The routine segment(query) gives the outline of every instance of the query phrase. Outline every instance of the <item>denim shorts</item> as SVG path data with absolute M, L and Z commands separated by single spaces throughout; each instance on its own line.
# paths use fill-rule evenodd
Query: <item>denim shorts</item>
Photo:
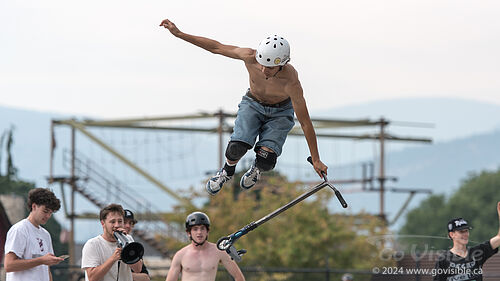
M 240 102 L 233 132 L 230 138 L 231 141 L 240 141 L 246 143 L 253 148 L 258 135 L 259 140 L 255 146 L 256 148 L 263 146 L 272 149 L 278 156 L 281 155 L 283 145 L 289 132 L 295 124 L 294 119 L 294 110 L 291 102 L 281 107 L 276 107 L 266 106 L 245 95 Z

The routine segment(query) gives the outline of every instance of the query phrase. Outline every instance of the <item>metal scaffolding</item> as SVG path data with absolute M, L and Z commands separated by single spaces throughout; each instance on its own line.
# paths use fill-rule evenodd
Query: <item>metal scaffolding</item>
M 108 120 L 52 120 L 51 129 L 51 150 L 49 183 L 59 182 L 63 190 L 63 184 L 67 184 L 71 187 L 70 208 L 65 214 L 70 220 L 70 236 L 69 240 L 70 258 L 74 257 L 74 220 L 77 216 L 74 208 L 75 192 L 79 192 L 79 188 L 76 183 L 78 179 L 75 174 L 76 148 L 76 140 L 75 131 L 77 130 L 93 142 L 108 152 L 157 187 L 164 191 L 183 205 L 192 207 L 191 202 L 177 193 L 154 177 L 144 169 L 135 164 L 118 151 L 90 132 L 88 128 L 94 127 L 151 130 L 174 131 L 189 133 L 196 132 L 214 133 L 218 135 L 218 162 L 220 168 L 224 163 L 224 135 L 233 132 L 233 121 L 237 114 L 220 111 L 212 113 L 202 113 L 186 115 L 143 118 Z M 363 170 L 363 175 L 361 179 L 353 179 L 340 181 L 336 183 L 362 183 L 362 192 L 379 192 L 379 216 L 386 221 L 384 194 L 388 191 L 409 193 L 409 197 L 392 222 L 397 220 L 416 193 L 431 193 L 430 189 L 416 189 L 388 188 L 386 184 L 388 180 L 394 180 L 394 177 L 386 177 L 385 164 L 385 147 L 387 141 L 409 142 L 432 143 L 431 138 L 396 136 L 388 133 L 386 129 L 391 123 L 388 119 L 381 118 L 377 120 L 362 119 L 354 120 L 326 119 L 311 119 L 315 128 L 317 138 L 336 138 L 352 140 L 370 140 L 379 142 L 380 155 L 378 177 L 373 175 L 367 176 L 366 166 Z M 70 177 L 54 177 L 54 152 L 56 148 L 56 143 L 54 130 L 55 126 L 67 126 L 71 128 L 71 160 Z M 171 125 L 170 122 L 181 120 L 210 120 L 215 121 L 215 126 L 208 126 L 189 127 L 181 125 Z M 331 130 L 343 128 L 376 128 L 378 133 L 346 134 L 342 133 L 332 133 Z M 296 119 L 296 124 L 289 134 L 291 136 L 304 136 L 299 124 Z M 373 186 L 374 181 L 378 183 L 378 187 Z M 70 264 L 74 264 L 75 260 L 70 260 Z M 148 216 L 144 214 L 144 219 Z

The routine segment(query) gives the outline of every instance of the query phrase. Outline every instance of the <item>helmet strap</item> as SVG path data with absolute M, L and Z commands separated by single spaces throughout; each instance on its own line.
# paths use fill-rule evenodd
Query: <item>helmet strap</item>
M 278 71 L 271 77 L 269 78 L 274 78 L 278 73 L 279 72 L 283 69 L 283 66 L 280 66 Z M 264 78 L 267 80 L 268 80 L 268 78 Z
M 204 244 L 208 239 L 208 235 L 206 238 L 203 242 L 199 243 L 194 240 L 190 234 L 189 238 L 190 236 L 190 240 L 194 242 L 196 247 L 204 245 Z

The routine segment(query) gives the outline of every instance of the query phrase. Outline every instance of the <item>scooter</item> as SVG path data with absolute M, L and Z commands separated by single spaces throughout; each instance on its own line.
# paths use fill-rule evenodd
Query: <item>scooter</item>
M 288 203 L 262 218 L 257 221 L 252 222 L 241 229 L 232 234 L 231 235 L 219 238 L 216 245 L 219 250 L 227 252 L 234 261 L 239 262 L 242 260 L 242 256 L 247 252 L 245 249 L 237 250 L 233 245 L 237 240 L 256 228 L 280 214 L 298 203 L 302 201 L 323 188 L 323 187 L 328 186 L 333 190 L 335 194 L 343 208 L 347 208 L 348 206 L 341 194 L 330 182 L 329 184 L 326 174 L 322 172 L 323 180 L 324 181 L 317 185 L 310 190 L 304 193 Z M 312 159 L 310 155 L 306 160 L 312 164 Z

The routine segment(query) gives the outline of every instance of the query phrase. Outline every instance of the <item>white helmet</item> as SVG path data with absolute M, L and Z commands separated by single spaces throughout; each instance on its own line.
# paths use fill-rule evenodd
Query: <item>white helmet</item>
M 256 59 L 258 63 L 262 65 L 267 67 L 282 66 L 286 64 L 290 59 L 290 47 L 288 41 L 282 37 L 277 35 L 269 36 L 261 41 L 256 51 Z

